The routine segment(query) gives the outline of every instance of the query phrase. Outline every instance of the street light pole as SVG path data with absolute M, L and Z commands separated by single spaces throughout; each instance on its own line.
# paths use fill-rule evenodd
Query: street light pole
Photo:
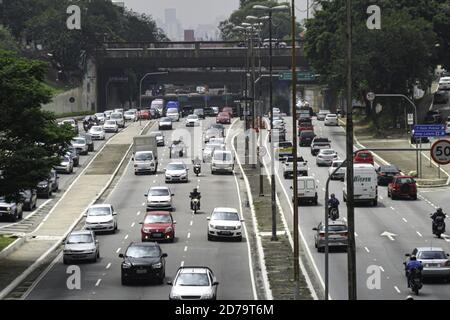
M 351 13 L 352 7 L 352 0 L 346 0 L 347 39 L 347 86 L 346 90 L 347 102 L 346 140 L 347 178 L 347 209 L 348 231 L 348 248 L 347 252 L 348 274 L 348 300 L 357 300 L 356 273 L 356 257 L 355 234 L 354 207 L 354 189 L 353 176 L 354 172 L 353 163 L 353 137 L 352 86 L 352 17 Z

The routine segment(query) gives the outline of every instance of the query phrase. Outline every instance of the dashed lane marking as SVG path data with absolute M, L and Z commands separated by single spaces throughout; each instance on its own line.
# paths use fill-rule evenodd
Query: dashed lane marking
M 391 210 L 395 210 L 395 208 L 391 206 L 390 208 Z
M 421 237 L 423 237 L 421 233 L 418 231 L 415 232 Z
M 187 235 L 188 240 L 189 239 L 191 235 L 190 231 Z
M 106 269 L 109 269 L 111 267 L 111 263 L 108 263 L 106 267 Z
M 191 220 L 190 222 L 190 226 L 192 226 L 193 225 L 193 221 Z
M 382 272 L 386 272 L 385 271 L 382 266 L 379 266 L 379 268 Z
M 401 292 L 397 286 L 394 286 L 395 290 L 399 293 L 401 293 Z
M 184 248 L 184 252 L 186 252 L 188 248 L 186 245 Z
M 369 253 L 370 253 L 369 249 L 366 247 L 364 247 L 365 250 Z
M 135 222 L 134 221 L 131 225 L 132 229 L 135 225 Z
M 127 234 L 124 238 L 124 240 L 128 239 L 129 235 Z
M 406 220 L 403 216 L 402 219 L 406 224 L 408 222 L 407 219 Z
M 138 217 L 141 213 L 139 210 L 137 213 L 137 215 Z
M 99 286 L 100 283 L 102 279 L 98 279 L 95 285 L 96 287 Z
M 116 251 L 116 253 L 119 253 L 120 249 L 121 250 L 120 246 Z

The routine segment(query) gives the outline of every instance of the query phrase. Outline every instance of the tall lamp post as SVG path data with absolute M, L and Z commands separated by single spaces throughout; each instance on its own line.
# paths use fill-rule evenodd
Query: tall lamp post
M 290 8 L 286 5 L 279 5 L 271 7 L 260 5 L 254 5 L 252 9 L 260 10 L 268 13 L 269 31 L 269 93 L 270 122 L 271 134 L 273 133 L 273 113 L 272 72 L 272 16 L 273 12 L 287 10 Z M 276 232 L 276 207 L 275 168 L 274 164 L 275 160 L 274 149 L 274 140 L 272 136 L 270 140 L 271 156 L 271 190 L 272 212 L 272 234 L 271 241 L 276 241 L 278 240 Z

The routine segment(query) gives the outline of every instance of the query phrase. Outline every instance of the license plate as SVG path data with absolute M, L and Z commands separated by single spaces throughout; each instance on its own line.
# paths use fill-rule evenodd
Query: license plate
M 152 236 L 155 237 L 163 237 L 163 234 L 161 233 L 153 233 Z
M 140 269 L 136 270 L 136 273 L 139 274 L 146 274 L 147 272 L 147 270 L 145 269 Z
M 228 231 L 223 231 L 218 234 L 222 235 L 231 235 L 232 233 Z
M 426 264 L 426 267 L 438 267 L 439 265 L 440 264 L 428 263 L 430 264 Z

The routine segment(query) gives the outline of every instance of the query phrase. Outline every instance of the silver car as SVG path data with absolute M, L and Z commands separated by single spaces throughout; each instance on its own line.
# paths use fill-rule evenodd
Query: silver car
M 151 187 L 145 195 L 146 199 L 146 206 L 147 210 L 158 209 L 156 210 L 165 209 L 172 209 L 172 198 L 174 195 L 168 187 Z
M 93 231 L 87 230 L 72 231 L 65 240 L 64 243 L 63 256 L 63 260 L 64 264 L 69 264 L 75 261 L 88 261 L 97 262 L 97 259 L 100 258 L 99 243 Z
M 85 222 L 85 229 L 94 231 L 102 231 L 115 233 L 117 229 L 117 214 L 111 204 L 98 204 L 94 205 L 91 205 L 85 215 L 86 219 Z
M 223 144 L 207 144 L 203 150 L 203 152 L 202 159 L 203 163 L 211 162 L 212 156 L 215 150 L 225 150 L 225 145 Z
M 188 182 L 188 169 L 185 163 L 181 162 L 172 162 L 167 165 L 167 166 L 165 170 L 165 181 L 166 183 L 171 182 Z
M 416 256 L 417 260 L 422 263 L 423 268 L 422 272 L 422 276 L 430 278 L 432 277 L 441 278 L 450 278 L 450 262 L 449 255 L 442 248 L 438 247 L 418 247 L 413 250 L 411 254 Z M 409 257 L 411 255 L 405 254 Z
M 333 162 L 333 161 L 338 160 L 338 156 L 336 152 L 332 149 L 321 149 L 319 153 L 316 158 L 316 164 L 319 166 L 325 165 L 326 166 L 331 166 Z
M 81 137 L 74 137 L 71 142 L 72 146 L 76 148 L 78 150 L 79 154 L 86 155 L 88 154 L 89 147 L 85 138 Z
M 205 143 L 207 143 L 213 138 L 218 138 L 223 137 L 223 131 L 217 128 L 209 128 L 205 131 L 204 138 Z
M 73 168 L 74 166 L 73 161 L 71 157 L 67 155 L 66 155 L 62 157 L 61 160 L 60 164 L 56 166 L 55 167 L 56 172 L 63 172 L 69 174 L 73 172 Z
M 170 300 L 217 300 L 217 292 L 219 283 L 216 278 L 213 272 L 210 268 L 201 266 L 190 267 L 188 266 L 184 266 L 179 268 L 173 282 L 168 282 L 172 287 L 169 297 Z
M 348 228 L 345 222 L 341 220 L 334 220 L 336 221 L 329 220 L 329 224 L 328 228 L 329 232 L 329 240 L 328 238 L 329 247 L 337 247 L 346 248 L 348 244 Z M 315 244 L 316 249 L 317 247 L 318 252 L 323 252 L 325 248 L 325 224 L 321 222 L 317 227 L 312 229 L 317 232 L 314 236 Z
M 163 133 L 160 131 L 155 131 L 157 132 L 152 132 L 151 131 L 150 136 L 154 137 L 152 136 L 156 137 L 156 140 L 157 146 L 164 146 L 165 144 L 165 139 Z

